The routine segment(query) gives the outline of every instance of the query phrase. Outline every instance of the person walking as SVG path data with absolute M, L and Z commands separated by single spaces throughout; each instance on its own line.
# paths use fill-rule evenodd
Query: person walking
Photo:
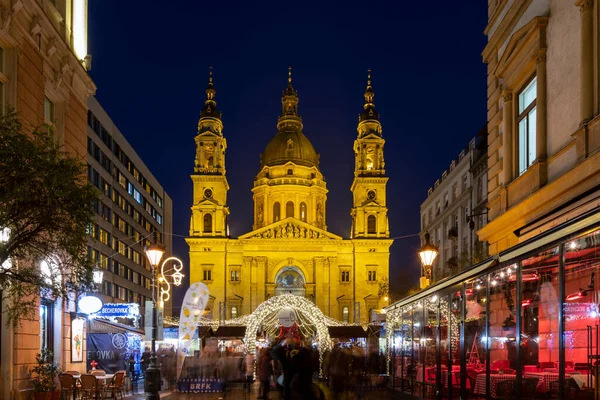
M 145 376 L 145 372 L 149 364 L 151 355 L 150 353 L 150 349 L 147 347 L 146 346 L 144 353 L 142 354 L 141 361 L 141 367 L 142 375 Z
M 261 348 L 259 354 L 257 362 L 257 376 L 260 383 L 259 393 L 257 399 L 268 399 L 270 388 L 270 380 L 272 372 L 271 369 L 271 363 L 270 348 Z
M 252 385 L 254 378 L 254 356 L 250 353 L 249 353 L 244 357 L 245 375 L 246 379 L 244 384 L 244 388 L 247 388 L 247 392 L 251 394 Z

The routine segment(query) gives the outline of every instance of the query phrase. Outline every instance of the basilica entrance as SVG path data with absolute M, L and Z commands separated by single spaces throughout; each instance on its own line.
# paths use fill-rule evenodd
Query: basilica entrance
M 275 280 L 276 287 L 275 288 L 275 295 L 278 296 L 282 294 L 291 294 L 297 296 L 304 297 L 306 296 L 305 279 L 301 271 L 297 267 L 291 266 L 286 266 L 279 271 Z

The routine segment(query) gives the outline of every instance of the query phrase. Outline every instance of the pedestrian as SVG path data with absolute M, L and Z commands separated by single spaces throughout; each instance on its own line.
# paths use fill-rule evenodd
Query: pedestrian
M 270 388 L 270 381 L 272 372 L 271 367 L 271 363 L 270 348 L 261 348 L 259 354 L 257 362 L 257 376 L 260 383 L 259 393 L 257 399 L 268 399 Z
M 138 380 L 136 379 L 135 368 L 135 357 L 133 351 L 130 355 L 129 360 L 129 369 L 131 377 L 131 380 L 132 382 Z
M 244 359 L 245 380 L 244 387 L 245 388 L 247 388 L 247 393 L 251 393 L 252 384 L 254 379 L 254 357 L 251 353 L 247 353 Z
M 150 362 L 150 358 L 151 356 L 149 347 L 146 347 L 144 353 L 142 354 L 141 361 L 141 370 L 143 375 L 145 376 L 145 372 Z

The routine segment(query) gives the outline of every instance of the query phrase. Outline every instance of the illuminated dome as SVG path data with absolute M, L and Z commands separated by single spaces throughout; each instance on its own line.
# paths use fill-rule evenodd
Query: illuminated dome
M 262 166 L 270 166 L 281 165 L 291 162 L 298 165 L 318 168 L 319 161 L 319 157 L 310 141 L 302 132 L 303 125 L 301 118 L 298 114 L 298 96 L 291 83 L 291 69 L 288 78 L 288 85 L 282 96 L 282 114 L 279 118 L 277 124 L 278 132 L 268 143 L 264 152 L 261 156 L 261 162 Z

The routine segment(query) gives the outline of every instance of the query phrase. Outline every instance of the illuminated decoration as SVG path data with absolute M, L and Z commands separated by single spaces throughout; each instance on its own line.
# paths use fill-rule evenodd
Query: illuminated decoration
M 160 286 L 160 294 L 159 299 L 162 304 L 170 299 L 170 293 L 171 285 L 168 280 L 165 274 L 165 265 L 170 261 L 175 261 L 179 264 L 174 264 L 175 273 L 172 275 L 175 286 L 180 286 L 183 277 L 184 275 L 180 272 L 183 268 L 183 262 L 179 258 L 175 257 L 169 257 L 163 261 L 161 268 L 161 274 L 158 281 L 165 284 Z M 152 254 L 153 257 L 157 255 Z M 149 250 L 146 250 L 147 254 Z M 160 260 L 160 256 L 158 259 Z M 150 255 L 147 256 L 150 257 Z
M 0 230 L 0 245 L 7 242 L 10 238 L 10 229 L 6 227 L 1 229 Z M 7 258 L 0 266 L 0 270 L 8 270 L 12 268 L 12 262 L 10 258 Z
M 87 314 L 93 314 L 98 312 L 102 309 L 103 305 L 102 300 L 97 297 L 93 295 L 85 295 L 79 299 L 78 304 L 78 308 L 82 313 Z
M 530 306 L 533 302 L 531 299 L 526 300 L 522 301 L 521 306 L 524 307 Z
M 73 43 L 74 51 L 79 60 L 84 60 L 88 54 L 87 53 L 87 0 L 73 0 Z
M 292 308 L 286 307 L 280 310 L 278 314 L 278 318 L 280 325 L 286 328 L 288 328 L 292 326 L 296 321 L 297 320 L 295 311 Z
M 434 262 L 439 252 L 438 247 L 430 243 L 430 237 L 429 233 L 425 233 L 425 244 L 419 249 L 418 253 L 422 264 L 423 270 L 423 275 L 421 279 L 420 287 L 423 288 L 429 285 L 431 278 L 431 269 Z

